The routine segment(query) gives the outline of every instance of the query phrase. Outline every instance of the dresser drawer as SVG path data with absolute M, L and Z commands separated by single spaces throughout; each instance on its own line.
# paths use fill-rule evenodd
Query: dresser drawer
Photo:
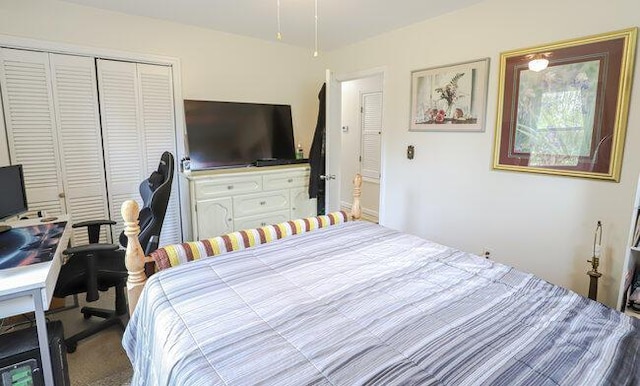
M 199 201 L 196 204 L 196 221 L 195 223 L 196 239 L 207 239 L 234 231 L 233 223 L 232 200 L 230 197 Z
M 200 180 L 195 182 L 195 195 L 197 200 L 248 193 L 258 192 L 262 190 L 262 176 L 238 176 L 236 177 L 222 177 L 209 180 Z
M 288 211 L 280 211 L 282 212 L 277 212 L 259 215 L 240 218 L 237 218 L 234 224 L 236 232 L 237 231 L 245 229 L 249 229 L 258 228 L 263 226 L 276 224 L 288 221 L 290 215 Z
M 280 173 L 268 174 L 263 176 L 263 182 L 264 190 L 270 190 L 294 188 L 303 187 L 308 185 L 309 177 L 309 170 L 298 170 L 296 171 L 284 171 Z
M 289 190 L 281 190 L 279 191 L 273 191 L 233 197 L 233 211 L 236 218 L 258 214 L 279 211 L 285 211 L 289 210 Z
M 290 190 L 291 196 L 290 195 L 291 209 L 291 218 L 296 219 L 309 217 L 316 216 L 317 212 L 317 199 L 309 199 L 308 188 L 304 187 L 305 188 L 296 188 Z

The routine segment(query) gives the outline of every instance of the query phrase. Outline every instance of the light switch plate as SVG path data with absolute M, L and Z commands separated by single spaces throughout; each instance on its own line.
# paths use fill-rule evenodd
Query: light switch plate
M 415 151 L 415 149 L 413 145 L 409 145 L 407 148 L 407 158 L 410 160 L 414 159 Z

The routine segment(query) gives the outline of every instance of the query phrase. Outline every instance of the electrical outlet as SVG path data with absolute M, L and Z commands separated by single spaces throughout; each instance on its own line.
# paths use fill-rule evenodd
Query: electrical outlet
M 491 251 L 487 248 L 483 248 L 481 256 L 487 259 L 490 259 L 491 257 Z

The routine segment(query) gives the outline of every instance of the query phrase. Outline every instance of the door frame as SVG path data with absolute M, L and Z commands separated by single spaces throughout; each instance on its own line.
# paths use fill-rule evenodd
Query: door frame
M 181 181 L 178 174 L 179 161 L 185 156 L 187 150 L 186 141 L 186 124 L 184 118 L 184 109 L 182 93 L 181 66 L 179 58 L 150 54 L 144 54 L 113 49 L 91 47 L 80 45 L 0 34 L 0 47 L 60 54 L 90 57 L 98 59 L 104 59 L 167 66 L 172 68 L 174 120 L 176 136 L 176 155 L 175 170 L 176 176 L 174 180 L 178 185 L 178 199 L 181 215 L 181 231 L 183 241 L 191 237 L 191 221 L 188 200 L 189 200 L 188 185 Z M 0 151 L 0 166 L 5 162 L 10 162 L 8 141 L 5 134 L 6 130 L 4 119 L 0 110 Z
M 382 75 L 382 93 L 383 97 L 382 108 L 382 132 L 380 154 L 380 169 L 381 173 L 380 182 L 379 211 L 379 217 L 378 222 L 383 225 L 386 223 L 386 210 L 384 205 L 386 194 L 386 170 L 385 149 L 387 133 L 387 126 L 386 122 L 388 118 L 387 105 L 385 95 L 389 95 L 389 88 L 388 78 L 389 72 L 387 66 L 381 66 L 368 69 L 350 72 L 332 72 L 336 81 L 341 85 L 344 82 L 360 79 L 378 75 Z M 342 105 L 330 110 L 332 114 L 337 114 L 339 123 L 341 119 Z M 327 126 L 326 130 L 329 130 L 330 117 L 326 117 Z M 340 127 L 333 129 L 340 131 Z M 329 147 L 327 150 L 332 151 Z M 331 71 L 329 68 L 327 71 Z

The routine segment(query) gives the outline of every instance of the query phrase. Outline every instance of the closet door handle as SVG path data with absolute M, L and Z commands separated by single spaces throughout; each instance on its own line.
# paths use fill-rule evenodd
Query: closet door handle
M 61 198 L 65 198 L 66 196 L 65 192 L 62 192 L 58 194 L 58 197 Z

